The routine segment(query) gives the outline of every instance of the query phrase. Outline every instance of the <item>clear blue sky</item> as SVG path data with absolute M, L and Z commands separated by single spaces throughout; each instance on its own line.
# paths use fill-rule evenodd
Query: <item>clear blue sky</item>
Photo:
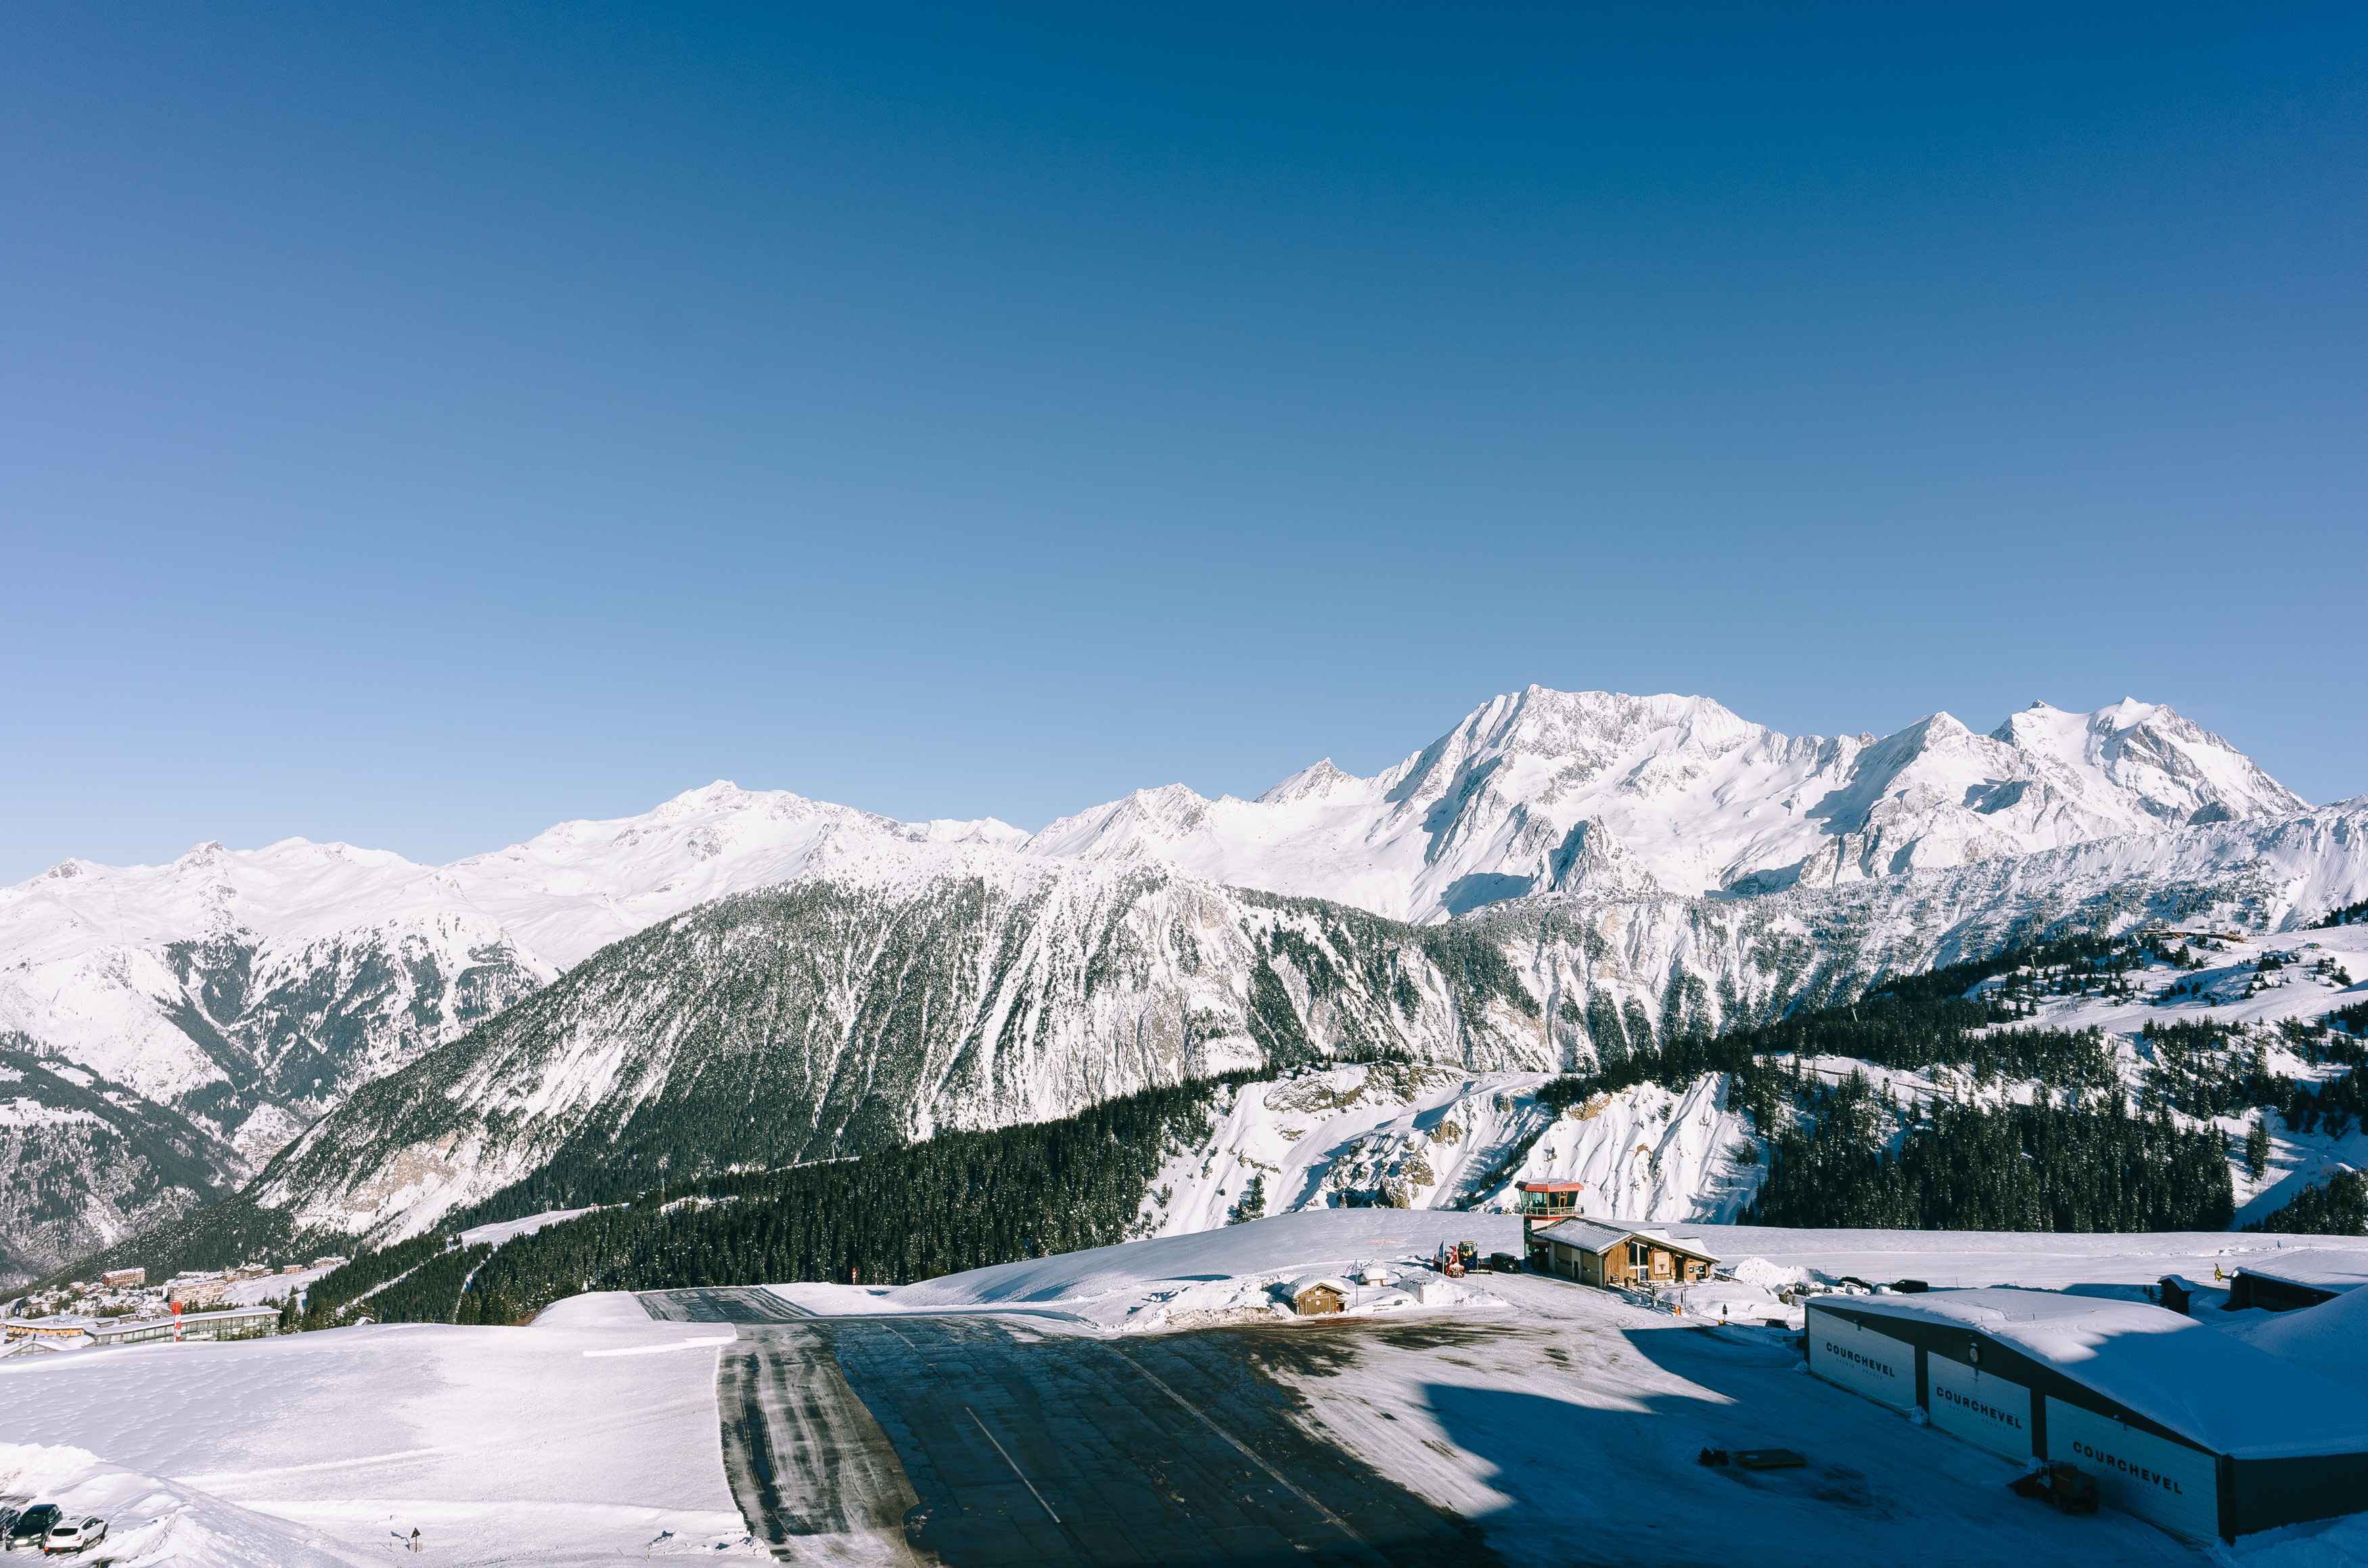
M 1123 6 L 1008 11 L 473 6 L 19 8 L 0 57 L 0 881 L 74 854 L 123 862 L 303 833 L 447 858 L 725 777 L 911 816 L 995 813 L 1027 825 L 1147 783 L 1250 793 L 1321 754 L 1370 771 L 1523 683 L 1705 693 L 1788 731 L 1886 730 L 1942 707 L 1982 727 L 2035 698 L 2087 708 L 2131 695 L 2180 706 L 2316 800 L 2368 791 L 2362 645 L 2368 466 L 2368 9 L 1743 6 L 1729 12 Z

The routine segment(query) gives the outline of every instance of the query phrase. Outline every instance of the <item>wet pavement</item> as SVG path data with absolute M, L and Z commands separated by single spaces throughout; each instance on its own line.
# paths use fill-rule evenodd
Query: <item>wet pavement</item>
M 784 1561 L 938 1562 L 962 1568 L 1032 1564 L 1352 1564 L 1497 1562 L 1472 1525 L 1435 1507 L 1308 1430 L 1299 1398 L 1262 1370 L 1293 1357 L 1343 1355 L 1358 1330 L 1222 1329 L 1115 1340 L 1037 1333 L 1019 1323 L 982 1316 L 807 1319 L 763 1291 L 701 1290 L 645 1294 L 653 1316 L 739 1325 L 717 1373 L 727 1473 L 750 1525 Z

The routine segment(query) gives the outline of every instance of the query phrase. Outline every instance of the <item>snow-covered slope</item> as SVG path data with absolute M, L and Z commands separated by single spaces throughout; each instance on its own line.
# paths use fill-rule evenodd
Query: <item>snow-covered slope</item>
M 0 1497 L 55 1499 L 107 1515 L 114 1527 L 106 1550 L 46 1562 L 120 1564 L 123 1568 L 350 1568 L 364 1563 L 589 1564 L 684 1559 L 751 1564 L 772 1560 L 762 1543 L 749 1541 L 718 1454 L 716 1336 L 643 1320 L 630 1326 L 530 1330 L 388 1325 L 230 1343 L 158 1344 L 0 1360 Z M 420 1556 L 404 1549 L 412 1528 L 424 1532 Z M 8 1568 L 46 1560 L 7 1555 Z
M 1052 824 L 1028 842 L 1035 854 L 1100 858 L 1160 858 L 1206 881 L 1333 899 L 1408 920 L 1437 920 L 1523 893 L 1747 891 L 1849 881 L 2054 847 L 2112 835 L 2291 813 L 2306 804 L 2227 744 L 2167 708 L 2126 701 L 2084 715 L 2035 704 L 1985 736 L 1940 712 L 1890 736 L 1791 737 L 1741 719 L 1708 698 L 1556 691 L 1535 687 L 1487 702 L 1445 736 L 1381 775 L 1357 778 L 1323 760 L 1252 801 L 1204 798 L 1179 785 L 1147 790 Z
M 290 839 L 246 852 L 202 844 L 166 866 L 113 869 L 74 859 L 0 893 L 0 1027 L 154 1099 L 186 1109 L 259 1161 L 355 1084 L 376 1078 L 495 1012 L 610 942 L 697 904 L 879 850 L 921 847 L 953 855 L 970 844 L 1017 843 L 1023 835 L 994 821 L 911 825 L 781 792 L 757 794 L 720 782 L 679 796 L 638 818 L 561 824 L 524 844 L 441 867 L 422 866 L 388 852 Z
M 1559 1112 L 1536 1098 L 1548 1074 L 1471 1074 L 1449 1066 L 1383 1063 L 1322 1067 L 1221 1093 L 1212 1131 L 1203 1144 L 1177 1152 L 1146 1194 L 1141 1227 L 1144 1234 L 1181 1235 L 1269 1215 L 1322 1208 L 1508 1209 L 1521 1179 L 1584 1180 L 1581 1212 L 1653 1221 L 1730 1220 L 1751 1196 L 1760 1167 L 1735 1159 L 1736 1148 L 1756 1143 L 1748 1122 L 1725 1107 L 1725 1074 L 1708 1074 L 1680 1091 L 1643 1084 Z

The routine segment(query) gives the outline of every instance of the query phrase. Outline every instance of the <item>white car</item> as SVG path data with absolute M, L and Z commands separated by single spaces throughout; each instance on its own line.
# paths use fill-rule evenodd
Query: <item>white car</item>
M 51 1527 L 43 1540 L 42 1549 L 45 1555 L 76 1552 L 103 1540 L 108 1533 L 108 1521 L 97 1516 L 65 1517 Z

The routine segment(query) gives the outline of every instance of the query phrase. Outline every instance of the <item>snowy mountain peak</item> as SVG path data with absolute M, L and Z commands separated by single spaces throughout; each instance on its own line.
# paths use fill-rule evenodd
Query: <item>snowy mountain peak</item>
M 2087 713 L 2064 710 L 2040 701 L 2009 718 L 1993 735 L 2030 757 L 2037 767 L 2059 782 L 2072 778 L 2092 793 L 2100 789 L 2122 795 L 2141 815 L 2132 826 L 2174 826 L 2303 811 L 2309 805 L 2225 740 L 2167 706 L 2128 699 Z
M 1344 772 L 1327 756 L 1285 778 L 1257 797 L 1258 803 L 1277 804 L 1307 800 L 1323 800 L 1343 788 L 1353 789 L 1361 787 L 1365 782 Z
M 756 802 L 756 798 L 732 781 L 720 779 L 704 786 L 684 791 L 664 802 L 651 815 L 674 818 L 712 811 L 743 809 Z
M 1085 812 L 1056 820 L 1030 838 L 1025 847 L 1034 855 L 1096 858 L 1133 858 L 1189 839 L 1205 824 L 1213 807 L 1247 805 L 1238 801 L 1213 801 L 1179 783 L 1137 790 L 1120 800 Z
M 1890 735 L 1785 736 L 1699 696 L 1559 690 L 1533 685 L 1484 702 L 1430 744 L 1370 779 L 1348 775 L 1326 758 L 1250 801 L 1209 801 L 1179 787 L 1137 794 L 1053 824 L 1028 843 L 1030 854 L 1115 859 L 1157 857 L 1202 880 L 1340 900 L 1405 918 L 1437 919 L 1531 892 L 1761 892 L 1806 882 L 1827 884 L 1964 863 L 2123 833 L 2291 812 L 2305 804 L 2238 753 L 2164 707 L 2128 699 L 2089 714 L 2033 705 L 1987 735 L 1940 710 Z

